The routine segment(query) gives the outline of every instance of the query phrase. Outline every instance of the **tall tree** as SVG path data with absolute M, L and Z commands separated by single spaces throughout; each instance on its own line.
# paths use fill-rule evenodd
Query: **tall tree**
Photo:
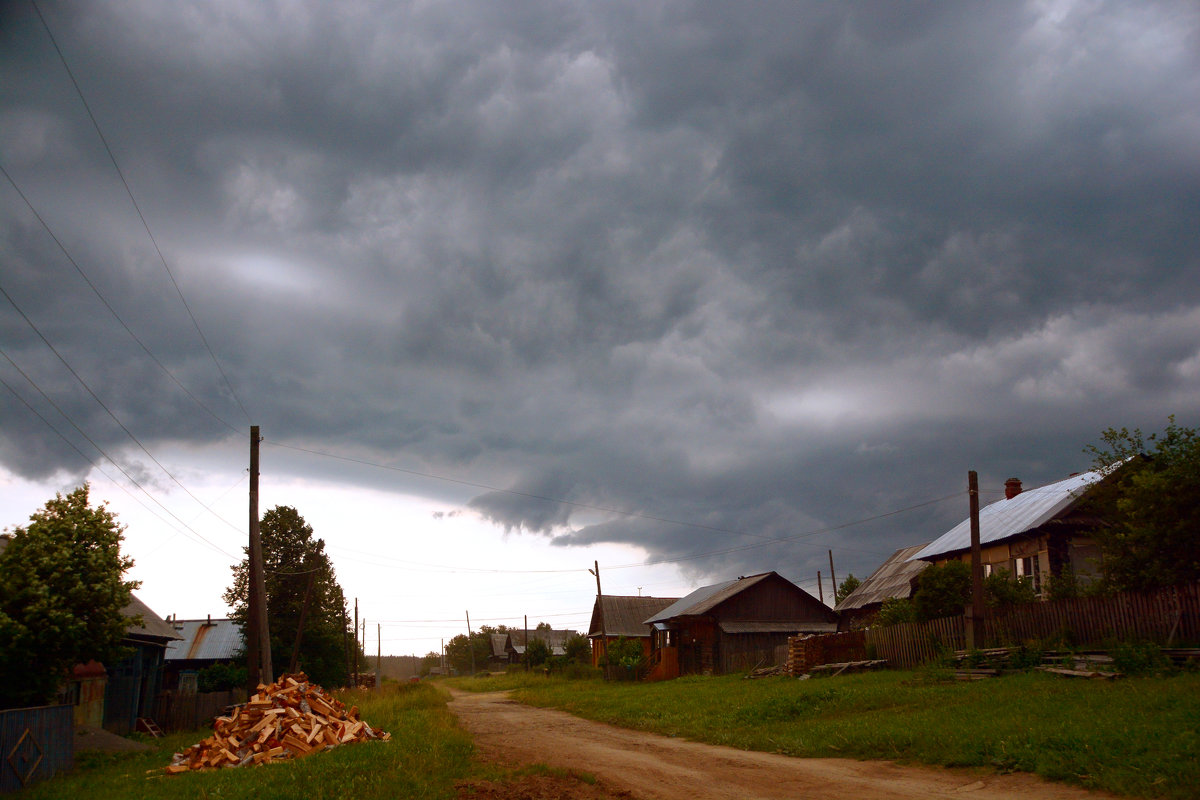
M 861 581 L 851 573 L 846 578 L 836 589 L 835 598 L 835 605 L 842 602 L 847 597 L 856 589 L 861 585 Z
M 41 704 L 51 698 L 73 665 L 91 660 L 112 663 L 125 655 L 120 644 L 131 620 L 121 613 L 138 583 L 122 579 L 134 561 L 120 552 L 124 528 L 105 506 L 93 507 L 89 504 L 89 486 L 85 484 L 66 495 L 59 494 L 31 517 L 28 526 L 16 528 L 0 555 L 0 707 Z
M 294 507 L 278 506 L 264 513 L 260 524 L 271 646 L 277 675 L 286 670 L 298 634 L 306 593 L 308 597 L 298 665 L 313 681 L 330 686 L 347 685 L 350 681 L 346 661 L 345 642 L 355 640 L 343 592 L 337 580 L 323 540 L 314 538 L 312 529 Z M 249 556 L 233 568 L 233 583 L 224 594 L 224 599 L 233 609 L 232 618 L 244 628 L 249 614 L 248 601 Z M 360 649 L 360 663 L 365 663 L 365 656 Z
M 1102 433 L 1102 443 L 1085 449 L 1094 457 L 1094 467 L 1109 477 L 1089 493 L 1091 508 L 1107 521 L 1092 532 L 1101 550 L 1105 583 L 1114 590 L 1142 590 L 1200 580 L 1200 466 L 1200 430 L 1179 426 L 1172 415 L 1164 431 L 1144 436 L 1142 431 L 1110 428 Z

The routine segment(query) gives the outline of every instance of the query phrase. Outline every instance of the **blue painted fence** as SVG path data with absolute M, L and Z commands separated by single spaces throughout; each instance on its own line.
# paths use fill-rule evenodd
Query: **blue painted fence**
M 0 793 L 12 792 L 36 781 L 48 778 L 73 766 L 74 745 L 73 707 L 69 704 L 0 711 Z

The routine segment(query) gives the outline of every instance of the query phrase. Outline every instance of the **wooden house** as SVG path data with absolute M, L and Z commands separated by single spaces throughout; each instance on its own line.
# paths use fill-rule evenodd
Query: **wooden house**
M 161 687 L 165 650 L 168 643 L 179 638 L 175 630 L 136 597 L 132 595 L 130 603 L 121 612 L 131 620 L 122 644 L 131 649 L 130 655 L 115 664 L 107 665 L 107 685 L 105 691 L 104 729 L 124 735 L 135 730 L 138 717 L 152 717 L 155 699 Z
M 1095 471 L 1075 475 L 1035 489 L 1023 490 L 1019 479 L 1006 480 L 1004 498 L 981 508 L 979 514 L 980 537 L 984 575 L 1003 569 L 1013 578 L 1029 578 L 1036 593 L 1044 597 L 1050 580 L 1069 568 L 1076 577 L 1086 581 L 1099 573 L 1100 552 L 1088 533 L 1102 523 L 1082 502 L 1106 477 Z M 970 522 L 968 518 L 911 556 L 909 560 L 940 564 L 956 560 L 970 562 Z
M 567 639 L 579 635 L 577 631 L 568 629 L 556 630 L 549 630 L 544 629 L 528 629 L 528 641 L 538 639 L 545 643 L 549 649 L 551 656 L 560 656 L 565 655 L 565 646 Z M 526 649 L 526 630 L 510 629 L 507 634 L 509 642 L 510 663 L 523 663 Z
M 785 655 L 788 637 L 803 633 L 829 633 L 837 630 L 837 616 L 834 611 L 796 585 L 773 571 L 702 587 L 645 620 L 652 628 L 651 679 L 666 679 L 688 674 L 723 674 L 777 665 L 781 651 Z
M 595 601 L 588 632 L 592 647 L 592 666 L 599 666 L 606 652 L 608 643 L 617 641 L 622 638 L 636 640 L 642 644 L 644 657 L 649 658 L 651 654 L 651 626 L 645 621 L 680 599 L 654 597 L 601 595 Z
M 903 548 L 894 553 L 877 569 L 834 608 L 839 617 L 839 629 L 846 630 L 868 622 L 879 610 L 885 600 L 892 598 L 908 599 L 914 590 L 916 580 L 922 571 L 929 566 L 929 562 L 918 560 L 914 561 L 908 560 L 926 547 L 927 543 Z

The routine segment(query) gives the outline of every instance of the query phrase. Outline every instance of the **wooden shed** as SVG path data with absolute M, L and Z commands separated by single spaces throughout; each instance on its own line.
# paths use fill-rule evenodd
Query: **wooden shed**
M 646 620 L 679 600 L 679 598 L 662 598 L 643 596 L 624 596 L 600 595 L 594 604 L 588 635 L 592 645 L 592 666 L 598 666 L 606 652 L 608 643 L 624 638 L 637 640 L 642 643 L 644 656 L 649 658 L 651 654 L 651 627 Z
M 837 630 L 837 616 L 834 611 L 793 583 L 772 571 L 700 588 L 646 620 L 653 629 L 651 679 L 667 679 L 689 674 L 727 674 L 781 663 L 778 654 L 785 653 L 788 637 L 803 633 L 829 633 Z

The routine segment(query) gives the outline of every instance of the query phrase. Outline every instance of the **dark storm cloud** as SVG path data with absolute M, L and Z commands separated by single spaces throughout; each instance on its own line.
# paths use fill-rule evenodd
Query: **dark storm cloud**
M 702 576 L 772 569 L 809 577 L 833 547 L 849 570 L 866 573 L 894 548 L 932 538 L 964 515 L 957 499 L 833 531 L 826 530 L 960 492 L 968 468 L 994 487 L 1015 473 L 1032 486 L 1088 466 L 1080 449 L 1109 424 L 1160 427 L 1170 412 L 1195 425 L 1200 394 L 1200 149 L 1200 14 L 1191 3 L 815 4 L 201 4 L 116 3 L 42 7 L 191 307 L 238 395 L 269 438 L 512 491 L 474 490 L 468 507 L 510 530 L 537 531 L 559 546 L 628 541 Z M 238 431 L 248 424 L 203 347 L 31 7 L 9 5 L 1 26 L 0 141 L 4 166 L 110 303 L 186 386 Z M 83 282 L 9 185 L 1 186 L 3 287 L 120 419 L 145 441 L 210 441 L 233 434 L 160 373 Z M 99 444 L 147 462 L 5 301 L 0 323 L 3 349 Z M 4 389 L 3 464 L 28 477 L 80 469 L 79 459 Z M 5 360 L 0 375 L 49 416 L 55 414 Z M 353 476 L 387 486 L 392 474 Z

